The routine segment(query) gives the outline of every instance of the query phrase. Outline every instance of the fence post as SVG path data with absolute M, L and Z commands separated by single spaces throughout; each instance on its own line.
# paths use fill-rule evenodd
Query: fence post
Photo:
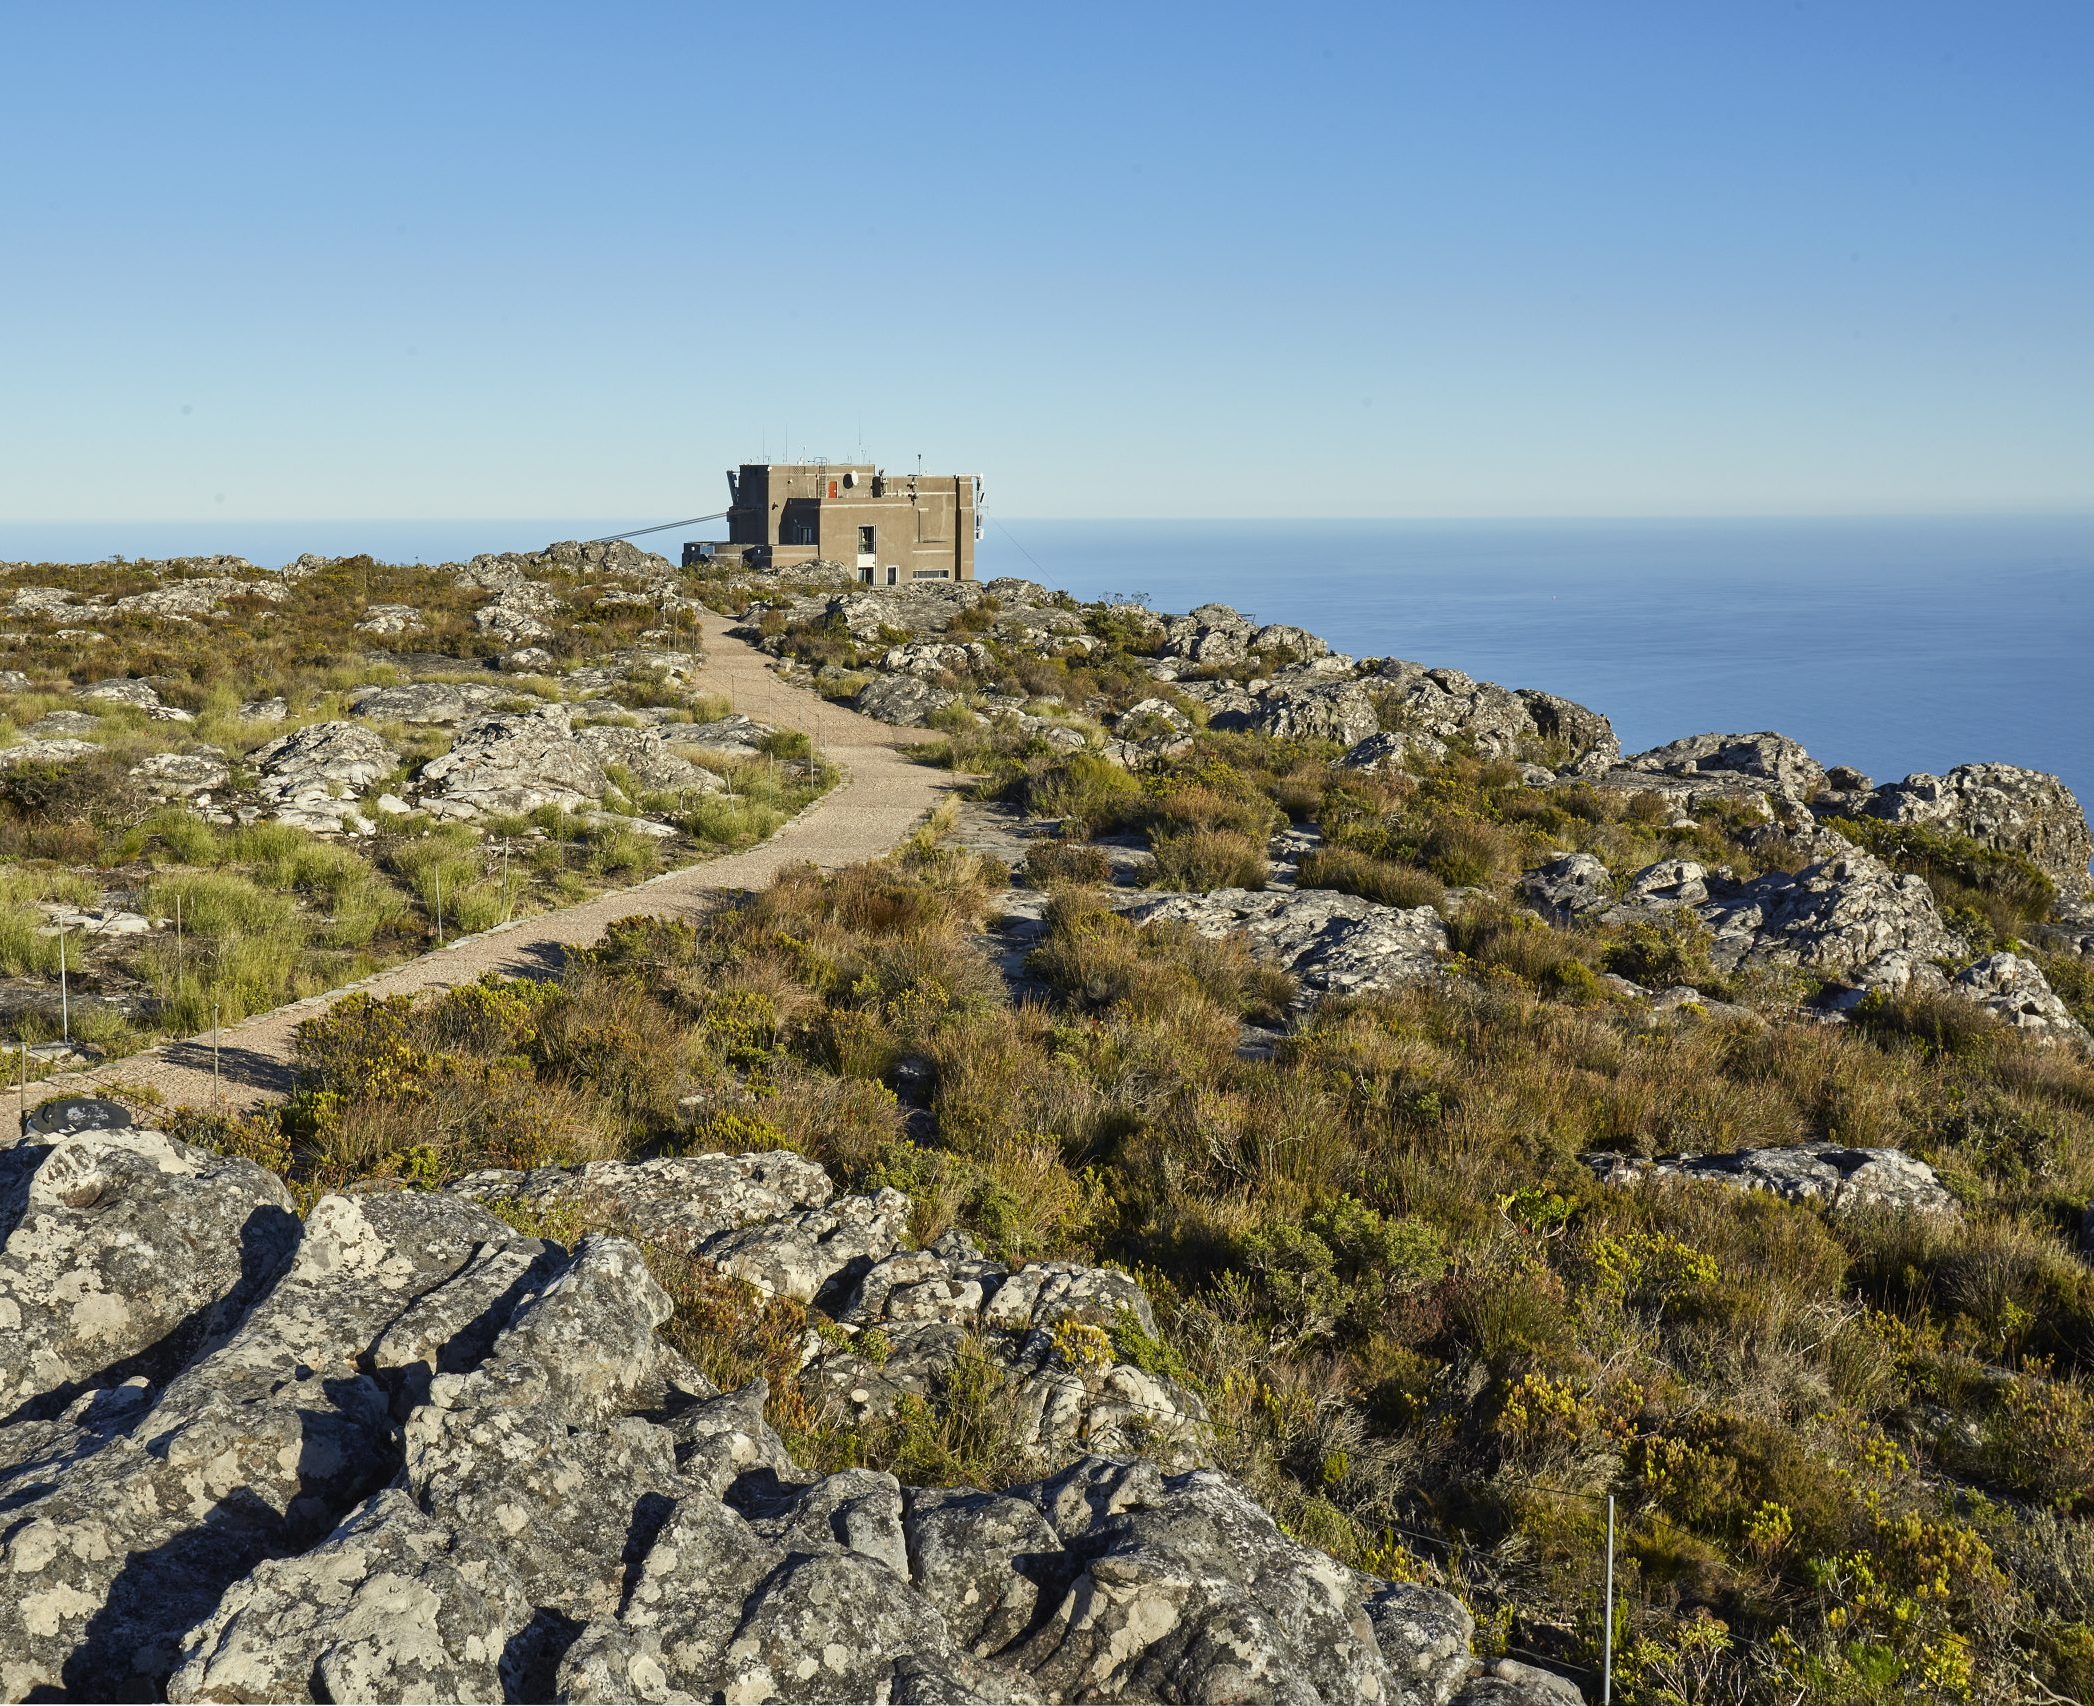
M 1605 1599 L 1603 1609 L 1602 1706 L 1611 1706 L 1611 1671 L 1613 1644 L 1614 1584 L 1615 1560 L 1615 1496 L 1610 1492 L 1607 1502 L 1607 1523 L 1605 1577 Z

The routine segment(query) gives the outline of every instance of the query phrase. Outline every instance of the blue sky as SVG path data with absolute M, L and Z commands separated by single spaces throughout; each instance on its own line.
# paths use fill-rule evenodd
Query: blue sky
M 1008 515 L 1510 515 L 1795 513 L 2094 508 L 2094 8 L 2086 4 L 1504 4 L 1243 6 L 80 5 L 0 4 L 0 520 L 694 514 L 723 500 L 722 468 L 768 451 L 979 469 Z

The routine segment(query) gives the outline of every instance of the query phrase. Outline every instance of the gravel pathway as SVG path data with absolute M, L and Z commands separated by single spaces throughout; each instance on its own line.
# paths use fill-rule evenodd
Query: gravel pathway
M 569 949 L 594 943 L 611 923 L 630 916 L 697 917 L 711 910 L 724 894 L 760 889 L 788 864 L 811 863 L 831 869 L 877 857 L 899 844 L 956 782 L 951 774 L 911 759 L 906 748 L 927 738 L 830 704 L 811 691 L 780 681 L 765 654 L 725 633 L 730 621 L 709 611 L 701 616 L 707 659 L 694 685 L 729 698 L 734 709 L 769 724 L 803 730 L 844 776 L 836 787 L 759 845 L 456 942 L 350 985 L 251 1018 L 220 1033 L 216 1077 L 209 1033 L 31 1085 L 31 1103 L 118 1086 L 156 1091 L 168 1105 L 251 1107 L 288 1093 L 295 1027 L 354 989 L 380 996 L 458 986 L 490 973 L 541 974 L 557 967 Z

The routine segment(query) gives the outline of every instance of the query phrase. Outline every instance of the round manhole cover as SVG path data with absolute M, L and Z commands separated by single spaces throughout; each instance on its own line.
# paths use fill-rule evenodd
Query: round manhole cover
M 134 1124 L 129 1110 L 114 1101 L 95 1097 L 75 1097 L 46 1102 L 34 1110 L 25 1121 L 25 1132 L 34 1135 L 50 1135 L 68 1132 L 127 1128 Z

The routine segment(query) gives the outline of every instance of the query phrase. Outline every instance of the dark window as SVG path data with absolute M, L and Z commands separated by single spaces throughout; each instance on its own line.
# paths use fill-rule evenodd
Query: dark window
M 873 555 L 876 551 L 876 529 L 873 525 L 859 526 L 858 532 L 859 538 L 858 549 L 860 554 Z

